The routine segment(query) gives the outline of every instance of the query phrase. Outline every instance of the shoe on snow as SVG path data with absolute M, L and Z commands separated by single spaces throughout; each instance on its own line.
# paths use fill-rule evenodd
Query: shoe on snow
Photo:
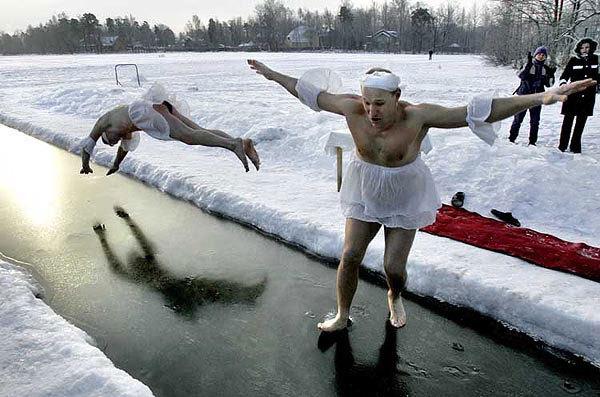
M 464 202 L 465 196 L 464 192 L 457 192 L 452 198 L 451 202 L 452 206 L 456 208 L 460 208 L 463 206 Z
M 518 227 L 522 226 L 521 225 L 518 219 L 514 218 L 514 217 L 511 212 L 503 212 L 492 208 L 491 212 L 494 216 L 503 221 L 514 226 Z

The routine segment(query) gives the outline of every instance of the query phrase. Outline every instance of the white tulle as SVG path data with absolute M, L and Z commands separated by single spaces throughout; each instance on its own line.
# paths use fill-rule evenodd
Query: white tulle
M 317 103 L 318 95 L 324 91 L 334 94 L 338 93 L 342 86 L 342 81 L 339 75 L 329 69 L 319 68 L 309 70 L 302 75 L 298 80 L 295 88 L 301 102 L 313 110 L 317 111 L 321 111 Z
M 399 167 L 386 167 L 366 162 L 354 155 L 347 166 L 342 185 L 340 199 L 342 210 L 346 218 L 352 218 L 369 222 L 376 222 L 389 227 L 398 227 L 406 229 L 417 229 L 432 224 L 435 220 L 437 211 L 441 206 L 441 201 L 434 182 L 431 172 L 419 156 L 412 163 Z
M 93 154 L 95 146 L 96 146 L 96 141 L 89 137 L 90 136 L 87 137 L 81 141 L 80 146 L 83 150 L 87 152 L 90 156 Z
M 190 108 L 188 104 L 184 99 L 180 98 L 173 92 L 168 91 L 161 83 L 155 83 L 143 94 L 141 99 L 150 102 L 154 104 L 159 104 L 166 100 L 174 106 L 180 114 L 190 118 Z
M 473 96 L 467 107 L 467 116 L 466 120 L 469 127 L 474 134 L 491 146 L 497 137 L 497 133 L 501 126 L 501 122 L 490 123 L 485 121 L 491 115 L 493 97 L 491 95 L 485 94 Z
M 129 116 L 134 125 L 156 139 L 163 140 L 173 140 L 170 136 L 170 129 L 168 124 L 164 117 L 152 108 L 152 102 L 142 100 L 140 101 L 135 101 L 129 105 Z
M 134 151 L 138 148 L 140 141 L 140 133 L 138 132 L 133 132 L 132 134 L 132 138 L 130 139 L 122 139 L 120 145 L 122 149 L 128 152 L 130 152 Z

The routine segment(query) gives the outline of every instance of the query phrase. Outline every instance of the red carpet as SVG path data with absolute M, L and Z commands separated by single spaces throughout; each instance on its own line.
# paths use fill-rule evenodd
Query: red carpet
M 420 230 L 428 233 L 449 238 L 482 248 L 513 256 L 543 267 L 575 274 L 600 283 L 600 248 L 593 247 L 582 243 L 574 243 L 565 241 L 551 235 L 541 233 L 530 229 L 515 227 L 494 219 L 487 218 L 476 213 L 445 205 L 439 210 L 435 224 Z

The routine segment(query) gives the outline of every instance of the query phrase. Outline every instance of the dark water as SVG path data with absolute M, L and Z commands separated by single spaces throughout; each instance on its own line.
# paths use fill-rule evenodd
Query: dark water
M 0 126 L 0 250 L 7 256 L 32 264 L 46 289 L 45 300 L 54 310 L 93 336 L 102 350 L 119 367 L 149 386 L 157 396 L 369 396 L 531 396 L 600 395 L 600 372 L 561 361 L 541 359 L 542 355 L 507 344 L 498 344 L 483 331 L 464 326 L 408 300 L 406 304 L 409 320 L 406 327 L 396 331 L 386 325 L 385 289 L 361 280 L 352 312 L 355 321 L 349 332 L 320 336 L 315 324 L 335 307 L 335 270 L 308 256 L 240 225 L 202 213 L 199 209 L 120 175 L 105 177 L 106 169 L 96 166 L 93 176 L 79 176 L 79 158 Z M 94 231 L 93 225 L 105 225 Z

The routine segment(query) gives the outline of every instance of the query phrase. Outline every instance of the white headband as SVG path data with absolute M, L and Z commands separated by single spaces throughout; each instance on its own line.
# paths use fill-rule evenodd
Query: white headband
M 361 87 L 370 88 L 374 88 L 392 92 L 396 91 L 399 87 L 400 82 L 400 78 L 396 75 L 390 72 L 378 71 L 365 75 L 362 79 L 361 82 Z

